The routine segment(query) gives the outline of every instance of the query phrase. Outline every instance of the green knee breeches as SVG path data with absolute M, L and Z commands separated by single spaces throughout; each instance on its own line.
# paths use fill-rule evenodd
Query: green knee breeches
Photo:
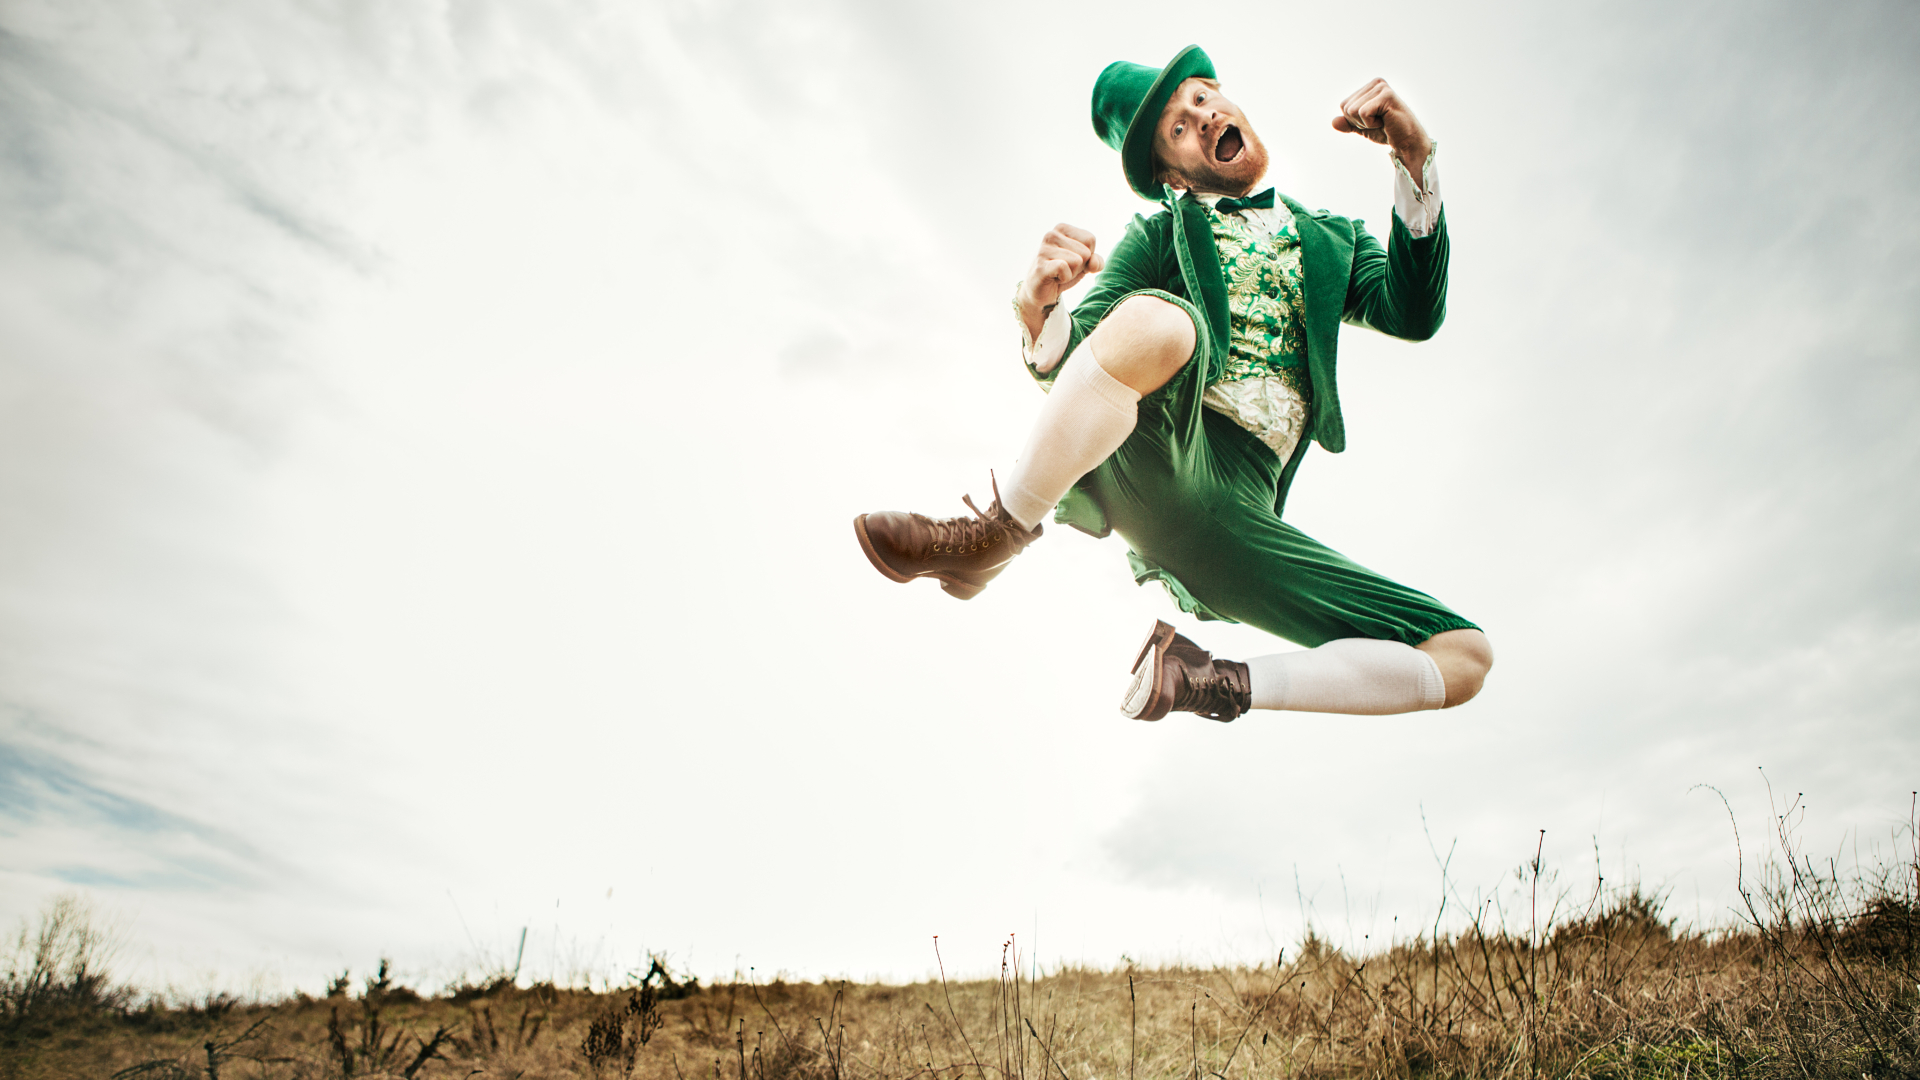
M 1079 483 L 1129 545 L 1137 581 L 1162 580 L 1181 607 L 1197 616 L 1243 622 L 1310 648 L 1337 638 L 1360 637 L 1418 643 L 1442 631 L 1476 627 L 1431 596 L 1368 570 L 1282 521 L 1274 506 L 1285 463 L 1252 434 L 1200 403 L 1208 374 L 1205 321 L 1196 318 L 1196 355 L 1170 382 L 1141 400 L 1136 428 L 1125 444 Z M 1190 310 L 1184 300 L 1155 293 Z M 1304 438 L 1294 456 L 1306 452 Z

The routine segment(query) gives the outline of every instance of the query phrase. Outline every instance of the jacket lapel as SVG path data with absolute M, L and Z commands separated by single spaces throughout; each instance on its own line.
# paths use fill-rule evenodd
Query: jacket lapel
M 1344 449 L 1344 429 L 1336 382 L 1337 341 L 1351 272 L 1354 244 L 1353 228 L 1347 219 L 1310 211 L 1283 194 L 1282 199 L 1292 212 L 1301 241 L 1308 364 L 1313 386 L 1313 401 L 1309 435 L 1328 451 L 1337 453 Z
M 1173 216 L 1176 258 L 1190 298 L 1207 318 L 1211 335 L 1210 362 L 1215 373 L 1223 369 L 1231 335 L 1226 286 L 1206 209 L 1196 198 L 1165 185 L 1164 200 Z

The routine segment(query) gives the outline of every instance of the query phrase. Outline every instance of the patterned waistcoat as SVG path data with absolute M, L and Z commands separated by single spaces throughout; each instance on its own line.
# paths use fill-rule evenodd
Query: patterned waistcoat
M 1312 389 L 1307 360 L 1300 237 L 1291 212 L 1283 202 L 1273 208 L 1281 223 L 1272 235 L 1235 214 L 1206 210 L 1227 290 L 1230 340 L 1225 370 L 1204 391 L 1203 404 L 1243 426 L 1284 461 L 1292 455 L 1304 431 L 1309 413 Z

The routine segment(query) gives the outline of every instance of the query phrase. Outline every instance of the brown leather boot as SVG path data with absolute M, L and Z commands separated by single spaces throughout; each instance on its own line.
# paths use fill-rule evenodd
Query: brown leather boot
M 1156 621 L 1133 665 L 1133 679 L 1122 702 L 1121 711 L 1131 718 L 1156 722 L 1172 711 L 1190 711 L 1221 722 L 1230 722 L 1251 708 L 1251 689 L 1248 665 L 1239 662 L 1216 659 L 1162 621 Z
M 876 569 L 891 580 L 904 583 L 923 576 L 939 580 L 947 593 L 964 601 L 977 595 L 1012 559 L 1043 532 L 1043 526 L 1037 524 L 1031 531 L 1025 530 L 1001 507 L 995 482 L 995 501 L 983 513 L 964 495 L 963 500 L 975 516 L 934 519 L 915 513 L 886 511 L 859 515 L 853 522 L 861 547 Z

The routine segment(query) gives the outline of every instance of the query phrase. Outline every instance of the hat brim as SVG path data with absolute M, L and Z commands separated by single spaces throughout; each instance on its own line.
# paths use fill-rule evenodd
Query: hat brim
M 1131 188 L 1145 199 L 1160 199 L 1162 185 L 1156 180 L 1153 164 L 1153 139 L 1158 120 L 1172 94 L 1186 79 L 1194 77 L 1217 78 L 1211 59 L 1196 44 L 1181 50 L 1162 70 L 1129 122 L 1121 153 L 1124 171 Z

